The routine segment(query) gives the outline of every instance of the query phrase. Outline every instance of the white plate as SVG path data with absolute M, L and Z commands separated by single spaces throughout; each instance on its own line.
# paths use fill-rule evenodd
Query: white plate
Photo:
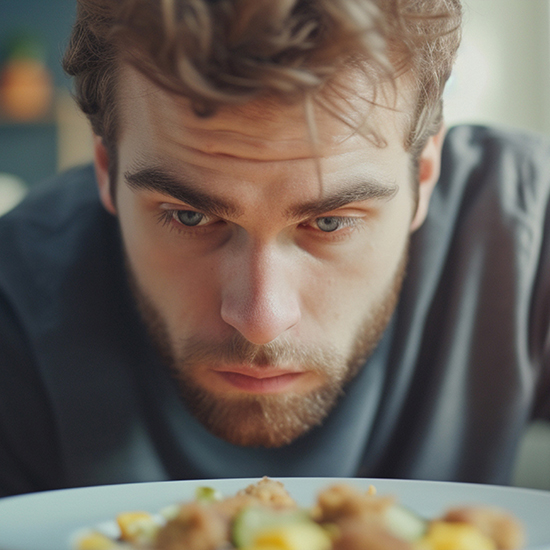
M 193 499 L 196 487 L 206 485 L 218 489 L 225 495 L 230 495 L 259 479 L 253 478 L 128 484 L 61 490 L 0 499 L 0 550 L 59 550 L 68 549 L 71 538 L 77 530 L 113 520 L 117 514 L 124 511 L 143 510 L 155 513 L 166 506 L 181 501 Z M 320 478 L 279 478 L 299 504 L 306 506 L 313 504 L 317 491 L 333 483 L 344 482 L 366 489 L 371 484 L 375 485 L 379 494 L 393 494 L 402 503 L 426 517 L 435 517 L 451 506 L 465 504 L 495 505 L 507 509 L 520 519 L 526 526 L 530 550 L 550 550 L 550 492 L 543 491 L 485 485 L 405 480 Z

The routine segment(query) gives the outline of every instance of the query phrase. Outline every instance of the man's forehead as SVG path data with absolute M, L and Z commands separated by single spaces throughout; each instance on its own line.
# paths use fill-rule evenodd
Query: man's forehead
M 145 124 L 150 131 L 162 134 L 170 130 L 184 129 L 198 147 L 211 154 L 232 154 L 231 151 L 216 150 L 221 142 L 236 145 L 241 144 L 254 149 L 259 160 L 274 160 L 287 154 L 276 152 L 279 144 L 286 150 L 292 145 L 296 159 L 323 155 L 323 147 L 341 146 L 344 151 L 348 140 L 365 139 L 365 147 L 397 142 L 402 146 L 409 118 L 408 93 L 400 94 L 400 87 L 386 86 L 373 90 L 359 71 L 343 73 L 322 93 L 312 99 L 310 104 L 306 99 L 287 101 L 272 97 L 257 99 L 241 105 L 230 105 L 219 108 L 212 117 L 200 117 L 195 114 L 188 99 L 162 89 L 128 65 L 123 65 L 119 79 L 120 119 L 121 130 Z

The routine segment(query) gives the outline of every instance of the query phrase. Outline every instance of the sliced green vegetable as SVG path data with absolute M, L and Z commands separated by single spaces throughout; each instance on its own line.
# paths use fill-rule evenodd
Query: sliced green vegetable
M 387 509 L 385 517 L 386 521 L 386 525 L 389 531 L 396 536 L 408 542 L 412 542 L 420 538 L 426 533 L 428 526 L 428 522 L 423 518 L 411 510 L 398 504 L 395 504 Z

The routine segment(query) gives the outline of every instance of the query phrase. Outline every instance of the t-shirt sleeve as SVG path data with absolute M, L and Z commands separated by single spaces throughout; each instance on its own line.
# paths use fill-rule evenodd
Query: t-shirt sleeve
M 0 292 L 0 497 L 22 493 L 57 488 L 60 484 L 59 479 L 61 466 L 56 450 L 57 446 L 54 417 L 48 401 L 48 397 L 34 362 L 29 344 L 7 299 Z

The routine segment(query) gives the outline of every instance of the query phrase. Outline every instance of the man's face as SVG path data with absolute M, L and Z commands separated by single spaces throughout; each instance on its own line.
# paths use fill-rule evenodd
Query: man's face
M 223 110 L 207 120 L 196 117 L 185 101 L 162 91 L 127 67 L 121 77 L 116 206 L 109 200 L 107 171 L 101 153 L 95 158 L 103 203 L 119 217 L 132 286 L 151 335 L 176 372 L 186 405 L 216 435 L 239 445 L 283 446 L 322 421 L 381 337 L 395 307 L 406 262 L 407 247 L 415 208 L 410 155 L 403 149 L 404 115 L 347 97 L 345 116 L 350 122 L 364 117 L 380 131 L 388 145 L 381 147 L 326 112 L 316 113 L 318 144 L 315 152 L 302 106 L 267 103 Z

